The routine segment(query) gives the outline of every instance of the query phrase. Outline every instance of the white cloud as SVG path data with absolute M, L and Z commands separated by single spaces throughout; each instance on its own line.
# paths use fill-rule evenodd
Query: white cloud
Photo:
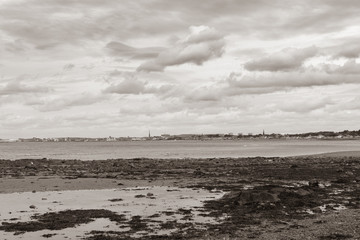
M 86 106 L 98 103 L 104 100 L 104 97 L 100 95 L 96 95 L 88 93 L 80 93 L 82 94 L 70 95 L 69 95 L 65 97 L 54 97 L 50 99 L 45 99 L 41 101 L 34 103 L 30 104 L 33 105 L 39 110 L 43 112 L 57 111 L 71 108 L 81 106 Z
M 335 73 L 346 74 L 360 74 L 360 63 L 357 63 L 354 59 L 352 60 L 348 60 L 344 65 L 340 67 L 335 70 Z
M 350 36 L 350 40 L 348 39 L 343 43 L 337 46 L 329 48 L 332 50 L 332 51 L 334 55 L 334 58 L 340 58 L 342 57 L 351 59 L 355 59 L 359 57 L 360 57 L 360 47 L 358 43 L 360 40 L 357 35 L 353 40 Z
M 113 84 L 108 87 L 104 90 L 105 93 L 109 93 L 126 94 L 140 94 L 144 92 L 145 90 L 145 83 L 142 82 L 137 80 L 131 79 L 124 79 L 123 81 L 118 84 Z
M 178 41 L 176 45 L 171 48 L 159 53 L 158 57 L 154 59 L 141 64 L 138 68 L 139 71 L 163 71 L 166 67 L 170 66 L 179 65 L 186 63 L 192 63 L 198 65 L 200 65 L 209 60 L 213 58 L 221 57 L 224 51 L 225 42 L 222 35 L 215 30 L 215 29 L 204 26 L 194 27 L 190 27 L 190 33 L 183 41 Z
M 4 85 L 0 86 L 0 95 L 12 95 L 30 93 L 45 93 L 51 91 L 50 88 L 41 86 L 32 86 L 24 84 L 21 82 L 17 80 L 12 80 Z
M 109 53 L 114 56 L 125 57 L 127 57 L 135 59 L 143 59 L 154 58 L 158 56 L 159 52 L 163 51 L 165 49 L 163 48 L 157 47 L 139 48 L 135 48 L 127 45 L 120 42 L 116 42 L 112 41 L 113 42 L 109 42 L 106 46 L 106 49 L 109 50 Z
M 265 57 L 260 58 L 246 63 L 244 67 L 250 71 L 270 71 L 274 72 L 279 71 L 288 71 L 295 70 L 301 67 L 304 61 L 309 58 L 313 57 L 317 54 L 318 50 L 315 46 L 302 49 L 288 48 Z
M 284 102 L 281 104 L 279 104 L 278 108 L 282 111 L 287 112 L 302 113 L 302 114 L 317 110 L 318 109 L 322 109 L 329 105 L 330 105 L 334 104 L 331 98 L 324 98 L 322 99 L 313 98 L 309 99 L 296 100 L 292 101 Z
M 105 93 L 110 93 L 124 95 L 155 94 L 162 95 L 166 94 L 173 89 L 173 85 L 167 84 L 155 85 L 139 79 L 136 72 L 135 73 L 121 72 L 111 72 L 109 75 L 113 78 L 115 78 L 115 82 L 113 82 L 102 91 Z

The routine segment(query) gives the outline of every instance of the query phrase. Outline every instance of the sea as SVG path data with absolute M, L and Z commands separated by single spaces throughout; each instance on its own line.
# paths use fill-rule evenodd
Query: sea
M 56 159 L 103 160 L 109 159 L 150 158 L 183 158 L 200 158 L 251 157 L 261 156 L 264 157 L 277 157 L 294 156 L 316 154 L 345 151 L 360 151 L 360 140 L 287 140 L 283 139 L 279 140 L 258 139 L 254 140 L 222 140 L 200 141 L 187 141 L 183 140 L 173 141 L 132 141 L 110 142 L 20 142 L 0 143 L 0 159 L 8 159 L 12 160 L 21 159 L 36 159 L 41 158 Z

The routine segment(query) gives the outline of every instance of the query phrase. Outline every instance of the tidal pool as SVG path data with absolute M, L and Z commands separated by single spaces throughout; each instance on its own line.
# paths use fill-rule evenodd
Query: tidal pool
M 74 227 L 70 227 L 58 230 L 42 230 L 30 232 L 26 231 L 8 232 L 0 231 L 1 238 L 10 240 L 17 239 L 81 239 L 92 231 L 108 232 L 111 231 L 119 233 L 123 232 L 133 237 L 151 235 L 164 235 L 177 231 L 176 226 L 166 225 L 167 223 L 190 224 L 199 228 L 204 228 L 208 224 L 217 224 L 222 220 L 207 216 L 205 210 L 203 209 L 204 201 L 218 199 L 224 195 L 224 192 L 218 191 L 209 191 L 202 189 L 197 189 L 151 186 L 153 187 L 144 187 L 100 190 L 57 191 L 39 192 L 28 192 L 4 194 L 0 194 L 0 221 L 2 224 L 35 221 L 32 216 L 40 215 L 51 212 L 58 212 L 68 210 L 81 210 L 102 209 L 111 211 L 117 214 L 123 215 L 128 220 L 121 223 L 112 221 L 108 218 L 97 218 L 88 223 L 79 224 Z M 147 227 L 143 229 L 131 230 L 131 221 L 134 217 L 140 219 L 145 223 Z

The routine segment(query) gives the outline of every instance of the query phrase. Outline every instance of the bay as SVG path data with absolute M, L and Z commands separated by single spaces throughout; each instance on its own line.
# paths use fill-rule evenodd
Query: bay
M 123 158 L 195 158 L 248 157 L 262 156 L 265 157 L 279 157 L 305 155 L 344 151 L 360 151 L 360 140 L 275 140 L 257 139 L 255 140 L 223 140 L 201 141 L 134 141 L 112 142 L 24 142 L 0 143 L 0 159 L 34 159 L 38 158 L 59 159 L 100 160 Z

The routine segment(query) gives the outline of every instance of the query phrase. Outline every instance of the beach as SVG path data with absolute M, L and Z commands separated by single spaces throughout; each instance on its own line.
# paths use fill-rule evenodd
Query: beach
M 209 158 L 203 159 L 150 159 L 146 158 L 87 161 L 73 160 L 25 159 L 12 161 L 0 160 L 0 197 L 9 199 L 24 197 L 18 204 L 2 204 L 0 234 L 4 234 L 5 239 L 131 239 L 360 239 L 360 160 L 359 151 L 292 157 Z M 83 228 L 82 235 L 69 235 L 75 228 L 78 233 Z M 15 208 L 10 215 L 8 210 L 10 206 Z M 135 211 L 143 206 L 144 210 Z M 105 196 L 96 201 L 99 196 Z M 78 201 L 75 205 L 70 203 Z
M 237 239 L 282 240 L 360 240 L 360 44 L 360 1 L 309 0 L 297 1 L 271 0 L 210 0 L 204 1 L 134 0 L 51 0 L 0 0 L 0 240 L 233 240 Z

